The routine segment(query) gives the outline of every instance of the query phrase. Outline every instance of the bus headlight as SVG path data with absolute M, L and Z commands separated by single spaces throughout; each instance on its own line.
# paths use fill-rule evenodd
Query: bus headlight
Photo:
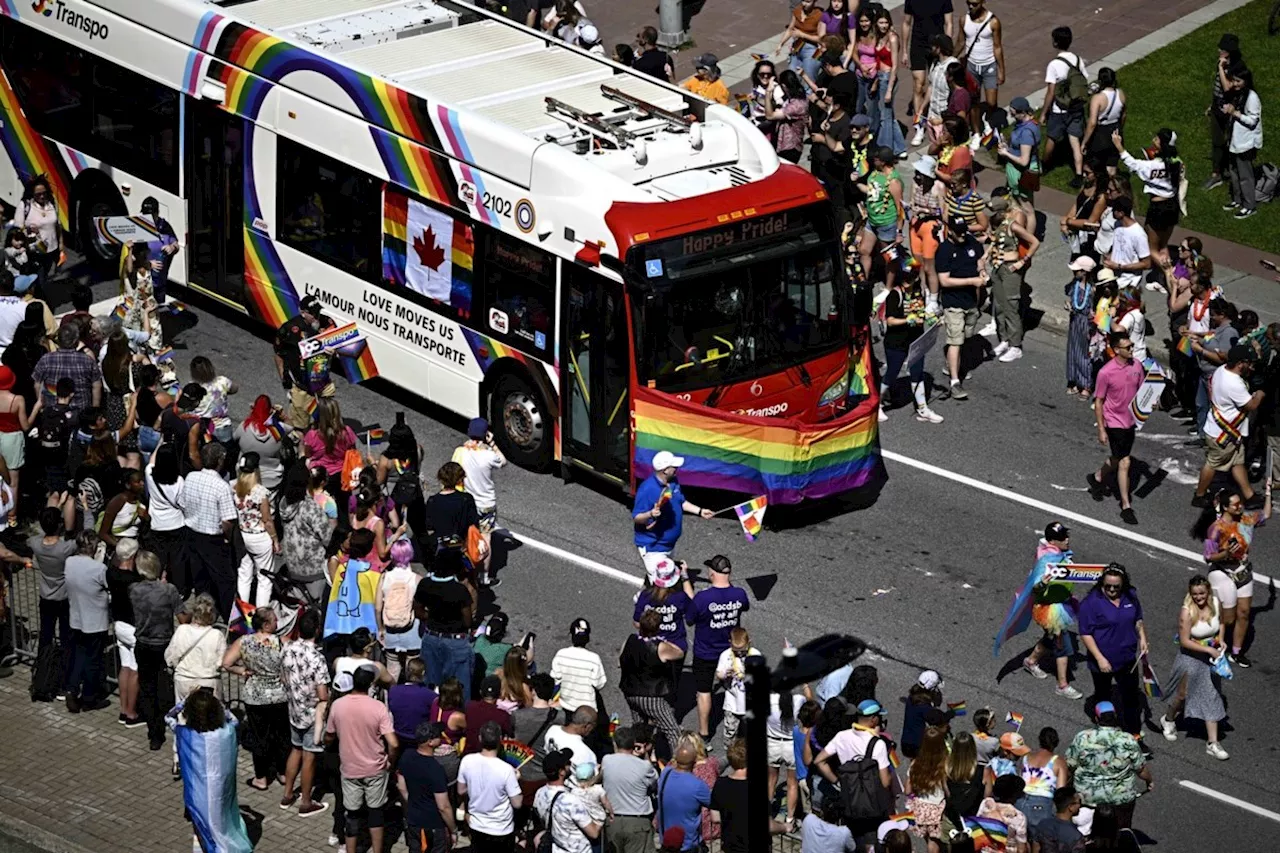
M 846 397 L 849 389 L 849 374 L 847 370 L 839 379 L 824 391 L 818 403 L 819 407 L 833 404 L 841 400 Z

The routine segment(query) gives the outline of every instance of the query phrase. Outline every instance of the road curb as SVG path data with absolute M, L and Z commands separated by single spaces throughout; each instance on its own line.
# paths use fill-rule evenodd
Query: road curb
M 32 845 L 50 853 L 99 853 L 97 851 L 68 840 L 28 822 L 0 808 L 0 831 L 22 842 Z

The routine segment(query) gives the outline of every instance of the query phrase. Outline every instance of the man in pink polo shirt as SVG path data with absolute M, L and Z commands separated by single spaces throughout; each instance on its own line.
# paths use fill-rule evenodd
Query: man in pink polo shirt
M 1101 502 L 1106 496 L 1105 482 L 1114 472 L 1117 476 L 1120 495 L 1122 521 L 1132 525 L 1139 523 L 1130 502 L 1130 458 L 1136 431 L 1136 420 L 1131 406 L 1145 378 L 1145 369 L 1133 358 L 1133 345 L 1128 335 L 1122 332 L 1111 335 L 1110 344 L 1115 356 L 1099 371 L 1095 386 L 1094 406 L 1099 442 L 1109 448 L 1109 455 L 1098 471 L 1087 476 L 1090 493 L 1094 500 Z

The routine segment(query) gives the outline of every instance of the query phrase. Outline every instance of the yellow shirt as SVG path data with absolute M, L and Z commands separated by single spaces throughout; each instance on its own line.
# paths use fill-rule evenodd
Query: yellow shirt
M 728 106 L 729 101 L 729 89 L 718 79 L 714 81 L 705 81 L 695 76 L 689 78 L 682 83 L 681 87 L 707 100 Z

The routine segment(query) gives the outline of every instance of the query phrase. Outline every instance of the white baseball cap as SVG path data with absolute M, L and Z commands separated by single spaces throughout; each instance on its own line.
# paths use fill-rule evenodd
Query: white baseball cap
M 653 470 L 658 471 L 664 470 L 668 468 L 681 468 L 685 463 L 685 459 L 670 452 L 664 450 L 656 453 L 652 461 Z
M 596 26 L 592 24 L 584 24 L 579 28 L 578 33 L 579 41 L 584 44 L 590 46 L 599 42 L 600 38 L 598 30 Z
M 927 690 L 932 690 L 941 686 L 943 682 L 937 672 L 932 670 L 927 670 L 920 673 L 916 682 Z

